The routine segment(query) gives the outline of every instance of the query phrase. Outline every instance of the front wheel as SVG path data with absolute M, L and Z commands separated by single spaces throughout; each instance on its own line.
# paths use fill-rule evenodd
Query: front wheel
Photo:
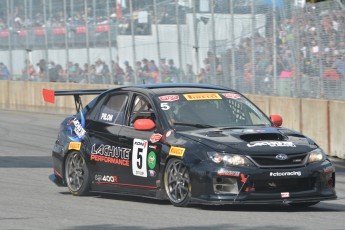
M 182 161 L 182 160 L 173 158 L 169 161 L 166 167 L 164 175 L 164 180 L 165 190 L 168 197 L 171 203 L 175 206 L 182 207 L 187 206 L 190 200 L 191 194 L 189 188 L 190 184 L 190 180 L 188 170 Z
M 68 155 L 65 162 L 65 174 L 67 186 L 70 192 L 74 195 L 80 196 L 88 194 L 90 182 L 89 170 L 87 165 L 83 157 L 78 152 L 74 151 L 69 154 Z

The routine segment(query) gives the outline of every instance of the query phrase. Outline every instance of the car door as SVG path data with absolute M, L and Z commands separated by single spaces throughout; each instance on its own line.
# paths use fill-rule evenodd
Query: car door
M 109 95 L 108 95 L 101 99 L 95 108 L 87 122 L 87 130 L 89 141 L 90 160 L 92 169 L 91 178 L 93 182 L 94 190 L 106 191 L 115 189 L 113 186 L 103 186 L 106 185 L 116 185 L 118 181 L 118 177 L 124 173 L 126 173 L 126 168 L 129 168 L 129 157 L 132 149 L 123 147 L 118 135 L 121 128 L 124 123 L 126 114 L 125 112 L 128 105 L 129 95 L 125 93 L 114 93 Z
M 153 190 L 159 187 L 159 171 L 161 143 L 160 140 L 162 136 L 159 131 L 157 114 L 149 100 L 146 96 L 139 94 L 133 94 L 129 108 L 129 117 L 126 124 L 120 129 L 119 138 L 123 143 L 123 147 L 132 149 L 129 160 L 130 167 L 128 173 L 124 178 L 126 182 L 130 184 L 132 188 L 136 188 L 141 189 L 145 194 L 145 190 Z M 154 121 L 157 126 L 151 130 L 136 130 L 134 127 L 134 123 L 136 119 L 147 118 Z

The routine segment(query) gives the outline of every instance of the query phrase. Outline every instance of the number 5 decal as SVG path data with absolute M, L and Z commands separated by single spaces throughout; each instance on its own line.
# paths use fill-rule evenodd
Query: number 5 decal
M 132 165 L 132 169 L 133 175 L 143 177 L 147 177 L 147 163 L 146 165 L 147 159 L 148 140 L 135 139 L 134 140 L 133 144 Z
M 171 107 L 167 104 L 169 103 L 161 103 L 161 109 L 164 110 L 169 110 L 170 108 Z

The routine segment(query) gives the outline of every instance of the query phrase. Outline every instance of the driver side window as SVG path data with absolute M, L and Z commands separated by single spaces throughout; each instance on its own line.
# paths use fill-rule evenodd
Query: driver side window
M 136 95 L 134 99 L 130 115 L 129 124 L 129 126 L 133 126 L 134 123 L 137 119 L 146 118 L 150 119 L 154 121 L 156 117 L 153 109 L 152 106 L 145 97 L 144 97 L 140 95 Z
M 107 123 L 118 124 L 123 124 L 124 118 L 125 107 L 127 103 L 128 97 L 127 95 L 111 95 L 100 108 L 100 112 L 98 116 L 98 121 Z

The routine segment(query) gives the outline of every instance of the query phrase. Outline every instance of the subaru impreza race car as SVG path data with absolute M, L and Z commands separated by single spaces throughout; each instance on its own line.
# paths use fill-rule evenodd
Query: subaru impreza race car
M 62 121 L 58 135 L 52 151 L 54 173 L 49 178 L 59 186 L 66 186 L 73 195 L 81 196 L 90 192 L 105 193 L 115 193 L 164 199 L 168 199 L 174 206 L 185 206 L 191 203 L 213 204 L 260 203 L 285 203 L 297 206 L 310 206 L 324 200 L 336 199 L 335 182 L 335 169 L 325 153 L 313 140 L 296 131 L 281 127 L 283 118 L 278 115 L 267 116 L 241 93 L 224 87 L 200 84 L 159 84 L 120 87 L 108 90 L 43 91 L 46 101 L 54 101 L 56 96 L 64 96 L 73 95 L 76 103 L 77 114 Z M 90 94 L 100 94 L 82 109 L 80 96 Z

